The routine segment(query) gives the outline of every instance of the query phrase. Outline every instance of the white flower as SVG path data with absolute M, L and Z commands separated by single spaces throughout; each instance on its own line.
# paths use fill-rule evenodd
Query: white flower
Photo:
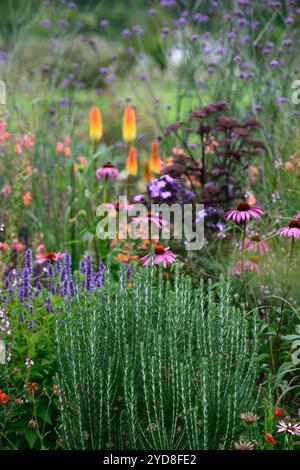
M 283 421 L 285 420 L 281 420 L 278 425 L 278 433 L 283 432 L 287 432 L 293 435 L 300 435 L 300 423 L 298 422 L 294 423 L 288 422 Z

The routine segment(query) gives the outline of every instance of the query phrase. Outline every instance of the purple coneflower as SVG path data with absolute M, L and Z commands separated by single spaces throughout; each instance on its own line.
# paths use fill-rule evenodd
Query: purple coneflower
M 244 264 L 242 260 L 238 261 L 232 268 L 231 273 L 234 275 L 238 275 L 242 274 L 244 269 L 245 269 L 256 272 L 256 274 L 260 274 L 259 258 L 256 256 L 251 256 L 244 262 Z
M 176 254 L 175 256 L 169 248 L 169 247 L 165 248 L 164 246 L 160 245 L 156 245 L 154 251 L 154 264 L 158 264 L 162 263 L 164 268 L 166 268 L 169 263 L 171 264 L 175 262 Z M 142 262 L 144 266 L 150 264 L 150 263 L 152 259 L 152 254 L 150 253 L 142 258 L 141 259 L 141 263 Z
M 231 221 L 238 223 L 247 221 L 251 218 L 260 219 L 264 212 L 264 211 L 265 210 L 258 206 L 254 206 L 252 207 L 246 202 L 240 202 L 235 210 L 230 210 L 226 212 L 225 216 L 226 220 L 233 220 Z
M 118 169 L 110 162 L 108 162 L 104 164 L 99 168 L 96 171 L 96 175 L 99 180 L 106 180 L 104 179 L 112 180 L 116 180 L 118 176 Z
M 250 451 L 254 449 L 254 443 L 253 443 L 250 441 L 248 442 L 241 438 L 240 441 L 235 443 L 234 445 L 236 450 L 246 450 Z
M 65 254 L 63 253 L 58 252 L 56 253 L 52 252 L 50 253 L 45 254 L 41 253 L 37 253 L 36 256 L 36 263 L 38 264 L 42 264 L 51 261 L 56 261 L 64 257 Z
M 286 432 L 293 435 L 300 435 L 300 424 L 299 422 L 293 423 L 287 421 L 281 420 L 278 425 L 278 433 L 282 432 Z
M 292 219 L 289 223 L 289 225 L 283 227 L 278 230 L 278 234 L 282 237 L 290 237 L 294 239 L 299 239 L 300 237 L 300 220 L 294 219 Z
M 256 236 L 251 237 L 251 239 L 246 239 L 245 241 L 244 248 L 250 250 L 252 250 L 255 254 L 258 250 L 261 254 L 265 253 L 268 253 L 269 250 L 268 245 L 266 242 L 262 241 L 258 235 L 254 235 Z M 242 249 L 242 246 L 240 246 L 240 249 Z
M 254 424 L 259 420 L 259 416 L 251 412 L 241 413 L 240 417 L 245 423 L 250 425 Z

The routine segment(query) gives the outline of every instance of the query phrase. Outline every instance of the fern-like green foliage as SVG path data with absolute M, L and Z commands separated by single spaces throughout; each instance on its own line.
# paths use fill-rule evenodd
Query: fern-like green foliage
M 255 324 L 252 317 L 250 325 L 243 311 L 233 307 L 229 283 L 224 278 L 216 285 L 202 283 L 198 288 L 193 288 L 189 277 L 180 274 L 176 267 L 172 283 L 164 280 L 162 271 L 152 266 L 135 270 L 129 286 L 125 273 L 121 274 L 118 285 L 108 275 L 102 289 L 84 295 L 80 290 L 66 307 L 62 319 L 57 322 L 56 334 L 60 373 L 60 406 L 62 414 L 62 441 L 67 449 L 220 449 L 232 448 L 232 444 L 241 431 L 240 413 L 253 410 L 257 347 Z

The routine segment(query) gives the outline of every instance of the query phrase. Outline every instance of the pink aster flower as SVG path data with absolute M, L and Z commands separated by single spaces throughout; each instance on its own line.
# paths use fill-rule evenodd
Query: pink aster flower
M 258 206 L 254 206 L 252 207 L 246 202 L 240 202 L 235 210 L 230 210 L 226 212 L 225 216 L 226 220 L 231 220 L 236 223 L 238 224 L 241 222 L 245 222 L 249 220 L 250 220 L 250 218 L 260 219 L 264 212 L 264 211 L 265 210 Z
M 290 237 L 294 239 L 299 239 L 300 237 L 300 220 L 294 219 L 292 219 L 289 223 L 289 225 L 284 227 L 280 228 L 277 233 L 282 237 Z
M 256 274 L 260 274 L 259 258 L 256 256 L 251 256 L 245 261 L 244 265 L 244 269 L 245 269 L 256 272 Z M 240 260 L 232 267 L 231 273 L 234 275 L 238 275 L 242 274 L 243 270 L 243 262 L 244 261 Z
M 59 259 L 64 257 L 64 253 L 56 252 L 58 253 L 49 253 L 45 254 L 41 253 L 36 253 L 36 263 L 38 264 L 42 264 L 46 262 L 53 261 L 55 261 Z
M 159 215 L 154 214 L 150 212 L 149 213 L 143 216 L 135 217 L 132 220 L 133 223 L 138 224 L 142 223 L 143 224 L 153 223 L 154 224 L 159 228 L 163 228 L 162 227 L 167 225 L 167 221 L 163 219 L 160 218 Z
M 169 263 L 174 263 L 176 257 L 168 247 L 166 248 L 160 245 L 156 245 L 154 251 L 154 263 L 157 264 L 162 263 L 164 268 L 166 268 Z M 139 260 L 144 263 L 143 264 L 144 266 L 150 264 L 150 263 L 152 259 L 152 254 L 150 253 Z
M 110 162 L 108 162 L 104 164 L 99 168 L 96 171 L 96 175 L 99 180 L 105 180 L 107 179 L 112 180 L 116 180 L 118 177 L 118 173 L 119 175 L 118 169 Z
M 278 425 L 278 433 L 282 432 L 286 432 L 293 435 L 300 435 L 300 424 L 299 422 L 293 423 L 283 420 L 281 420 Z
M 256 236 L 251 237 L 251 239 L 246 239 L 244 245 L 245 249 L 253 251 L 255 254 L 258 250 L 261 254 L 265 253 L 268 253 L 269 250 L 268 245 L 266 242 L 262 241 L 258 235 L 254 235 Z M 240 246 L 240 250 L 242 250 L 242 243 Z

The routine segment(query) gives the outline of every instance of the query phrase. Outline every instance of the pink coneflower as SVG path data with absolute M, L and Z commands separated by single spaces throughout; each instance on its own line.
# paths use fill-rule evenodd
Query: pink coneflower
M 293 423 L 291 423 L 287 421 L 281 420 L 278 425 L 278 433 L 282 432 L 286 432 L 293 435 L 300 435 L 300 424 L 299 422 Z
M 264 209 L 258 206 L 251 207 L 247 202 L 240 202 L 235 210 L 230 210 L 226 212 L 225 216 L 226 220 L 231 220 L 236 223 L 239 224 L 240 222 L 244 222 L 248 221 L 251 217 L 258 219 L 260 219 L 263 213 L 264 213 Z
M 36 253 L 36 263 L 38 264 L 42 264 L 51 261 L 55 261 L 59 259 L 64 257 L 64 253 L 56 252 L 58 253 L 51 252 L 46 254 L 40 253 Z
M 96 170 L 96 175 L 99 180 L 106 180 L 104 179 L 112 180 L 116 180 L 118 176 L 119 173 L 118 170 L 111 162 L 108 162 L 106 163 Z
M 132 222 L 136 224 L 140 223 L 145 224 L 151 223 L 155 224 L 158 228 L 162 228 L 162 227 L 167 225 L 167 221 L 154 214 L 150 212 L 149 213 L 143 216 L 135 217 L 132 220 Z
M 154 251 L 154 263 L 157 264 L 162 263 L 164 268 L 166 268 L 169 263 L 174 263 L 176 257 L 168 247 L 166 248 L 160 245 L 156 245 Z M 144 266 L 150 264 L 150 263 L 152 259 L 152 254 L 150 253 L 139 260 L 144 263 L 143 264 Z
M 251 412 L 241 413 L 240 417 L 246 424 L 250 424 L 250 425 L 254 424 L 259 420 L 259 416 Z
M 289 225 L 281 228 L 278 230 L 278 234 L 282 237 L 290 237 L 294 239 L 299 239 L 300 237 L 300 220 L 292 219 L 289 223 Z
M 293 217 L 293 219 L 300 219 L 300 212 L 296 213 Z
M 256 236 L 251 237 L 251 239 L 246 239 L 244 244 L 244 248 L 252 251 L 255 253 L 258 251 L 263 254 L 264 253 L 268 253 L 268 245 L 266 242 L 262 241 L 258 235 L 254 235 Z M 240 250 L 242 250 L 242 243 L 240 246 Z
M 259 258 L 256 256 L 250 256 L 244 263 L 244 269 L 248 269 L 248 270 L 256 272 L 256 274 L 260 274 Z M 244 261 L 240 260 L 232 267 L 231 273 L 234 275 L 239 275 L 243 273 L 243 262 Z
M 250 441 L 245 441 L 242 437 L 239 442 L 234 443 L 234 445 L 236 450 L 246 450 L 250 451 L 254 449 L 254 443 Z

